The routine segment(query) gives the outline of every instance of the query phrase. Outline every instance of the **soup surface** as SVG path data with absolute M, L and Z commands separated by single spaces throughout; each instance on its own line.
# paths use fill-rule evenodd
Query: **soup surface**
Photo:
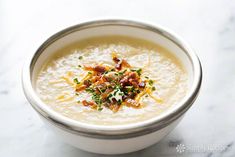
M 186 94 L 188 87 L 188 75 L 176 57 L 174 56 L 164 48 L 153 43 L 139 39 L 132 38 L 121 36 L 102 36 L 88 39 L 76 42 L 61 49 L 55 53 L 56 55 L 50 58 L 47 63 L 43 66 L 38 75 L 35 83 L 36 91 L 43 102 L 49 106 L 54 110 L 65 116 L 78 121 L 90 124 L 103 125 L 116 125 L 132 123 L 143 121 L 157 116 L 172 106 L 177 104 Z

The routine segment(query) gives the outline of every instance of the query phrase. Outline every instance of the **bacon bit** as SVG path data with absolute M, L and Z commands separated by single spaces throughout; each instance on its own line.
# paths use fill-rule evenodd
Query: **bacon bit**
M 101 95 L 102 98 L 106 99 L 108 96 L 112 91 L 111 89 L 105 89 L 107 90 L 103 93 Z
M 87 80 L 84 80 L 83 84 L 87 86 L 85 87 L 89 87 L 91 85 L 91 81 Z
M 110 106 L 109 104 L 109 107 L 113 112 L 117 112 L 119 110 L 120 106 L 120 105 L 115 104 L 111 104 Z
M 136 101 L 132 99 L 128 99 L 125 101 L 127 106 L 132 106 L 130 107 L 136 108 L 140 107 L 140 103 L 139 103 Z
M 93 71 L 93 67 L 84 65 L 84 69 L 88 71 Z
M 141 88 L 144 88 L 146 85 L 144 81 L 142 81 L 137 85 Z
M 135 72 L 130 72 L 132 73 L 129 73 L 128 77 L 133 79 L 137 78 L 137 76 Z
M 84 106 L 94 106 L 97 105 L 93 102 L 89 102 L 85 100 L 83 100 L 82 103 Z
M 88 87 L 86 85 L 82 85 L 80 86 L 77 88 L 76 87 L 76 92 L 79 92 L 85 89 L 86 88 Z
M 122 68 L 122 60 L 118 58 L 115 56 L 114 55 L 113 60 L 116 64 L 115 67 L 117 70 L 121 70 Z
M 120 80 L 121 85 L 124 86 L 128 85 L 128 76 L 126 76 Z
M 120 82 L 122 86 L 131 85 L 135 87 L 137 87 L 139 82 L 139 78 L 137 78 L 137 76 L 135 72 L 132 72 L 128 74 L 128 76 L 123 77 L 120 81 Z
M 115 67 L 117 70 L 121 70 L 123 66 L 125 67 L 129 67 L 127 68 L 131 67 L 130 64 L 129 65 L 125 59 L 120 59 L 115 56 L 114 55 L 113 60 L 116 64 Z
M 122 68 L 122 64 L 121 63 L 117 63 L 115 66 L 115 67 L 117 70 L 121 70 Z
M 128 68 L 132 67 L 131 66 L 124 58 L 122 61 L 122 65 Z
M 94 71 L 100 73 L 105 73 L 103 72 L 107 71 L 106 67 L 99 65 L 93 67 L 89 66 L 84 66 L 84 69 L 90 71 Z
M 130 84 L 134 87 L 138 87 L 138 80 L 134 79 L 129 79 Z
M 113 60 L 116 64 L 117 63 L 121 61 L 122 60 L 118 59 L 115 55 L 113 58 Z
M 106 70 L 106 68 L 102 66 L 98 65 L 99 66 L 96 66 L 92 69 L 95 71 L 100 73 L 104 73 Z

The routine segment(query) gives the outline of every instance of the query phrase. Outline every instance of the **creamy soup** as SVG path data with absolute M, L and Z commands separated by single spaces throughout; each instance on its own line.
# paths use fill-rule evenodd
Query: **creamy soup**
M 47 63 L 43 66 L 36 79 L 36 91 L 43 102 L 57 112 L 65 116 L 78 121 L 90 124 L 103 125 L 116 125 L 132 123 L 143 121 L 157 116 L 179 102 L 186 94 L 188 87 L 188 75 L 177 58 L 164 48 L 151 42 L 138 39 L 121 36 L 102 36 L 88 39 L 76 42 L 61 49 L 55 53 L 56 55 L 50 58 Z

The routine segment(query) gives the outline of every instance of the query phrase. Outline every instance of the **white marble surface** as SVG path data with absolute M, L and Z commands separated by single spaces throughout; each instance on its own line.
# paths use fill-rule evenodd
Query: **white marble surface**
M 204 72 L 204 76 L 202 89 L 198 99 L 179 125 L 165 138 L 161 142 L 141 151 L 124 155 L 123 156 L 130 157 L 185 156 L 230 157 L 235 156 L 235 46 L 235 1 L 229 0 L 166 0 L 162 1 L 152 0 L 119 0 L 115 1 L 109 0 L 69 0 L 65 1 L 51 0 L 42 0 L 38 1 L 26 0 L 17 1 L 9 0 L 0 0 L 0 101 L 0 157 L 49 157 L 53 156 L 60 157 L 73 157 L 77 156 L 86 157 L 94 157 L 103 156 L 82 151 L 63 143 L 54 136 L 42 123 L 37 115 L 26 100 L 22 92 L 20 76 L 22 64 L 27 54 L 33 53 L 36 48 L 48 37 L 54 33 L 68 26 L 92 19 L 112 17 L 142 20 L 163 25 L 175 31 L 191 44 L 197 52 L 202 62 Z M 175 148 L 176 144 L 182 144 L 186 147 L 186 151 L 182 153 L 178 153 Z

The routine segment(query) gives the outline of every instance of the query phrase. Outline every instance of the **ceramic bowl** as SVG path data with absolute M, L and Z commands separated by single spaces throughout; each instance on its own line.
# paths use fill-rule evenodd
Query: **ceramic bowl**
M 67 28 L 55 34 L 45 41 L 27 61 L 24 67 L 22 77 L 22 82 L 25 95 L 32 106 L 46 124 L 62 139 L 66 142 L 85 151 L 104 154 L 121 154 L 140 150 L 156 143 L 169 133 L 180 121 L 187 110 L 191 107 L 197 96 L 201 85 L 202 75 L 202 71 L 199 59 L 194 52 L 180 37 L 168 30 L 162 27 L 128 20 L 99 20 L 80 24 Z M 48 57 L 52 56 L 57 50 L 67 45 L 76 41 L 90 37 L 102 36 L 104 35 L 123 35 L 147 40 L 159 44 L 172 52 L 182 63 L 189 75 L 189 89 L 185 97 L 175 105 L 158 116 L 142 122 L 115 126 L 104 126 L 85 124 L 65 117 L 54 111 L 40 100 L 35 91 L 35 81 L 36 75 L 40 69 L 45 63 Z

